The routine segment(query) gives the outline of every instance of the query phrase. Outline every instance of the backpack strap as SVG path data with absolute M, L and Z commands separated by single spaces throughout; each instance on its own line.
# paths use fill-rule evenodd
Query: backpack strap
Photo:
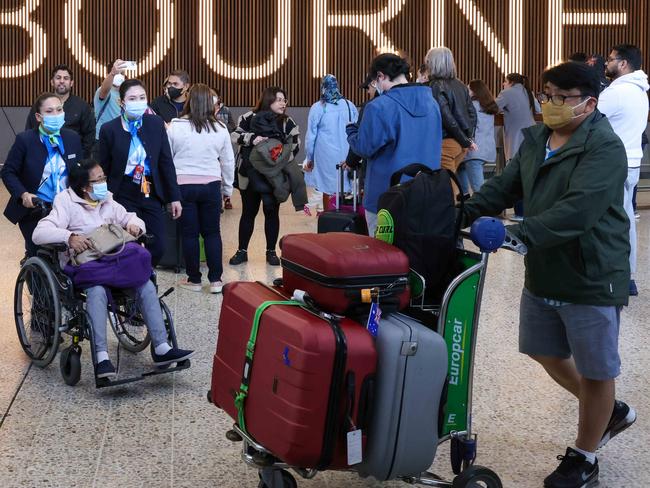
M 102 106 L 96 118 L 96 122 L 99 121 L 99 120 L 105 111 L 110 100 L 112 94 L 109 92 L 108 96 Z
M 433 170 L 427 166 L 419 163 L 413 163 L 408 165 L 393 173 L 390 182 L 390 186 L 394 186 L 398 184 L 404 175 L 414 177 L 421 172 L 429 174 L 433 174 Z

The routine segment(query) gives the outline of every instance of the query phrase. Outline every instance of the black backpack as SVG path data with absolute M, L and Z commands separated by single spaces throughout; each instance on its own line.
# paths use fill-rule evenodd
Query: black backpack
M 460 219 L 457 219 L 452 180 L 461 188 L 456 177 L 450 170 L 433 170 L 421 164 L 411 164 L 394 173 L 391 178 L 391 187 L 380 196 L 378 206 L 378 219 L 375 237 L 393 244 L 405 252 L 409 258 L 411 268 L 424 278 L 426 285 L 424 296 L 424 304 L 439 304 L 446 288 L 458 270 L 457 259 L 457 243 L 460 232 Z M 399 183 L 403 175 L 414 177 L 403 183 Z M 420 291 L 412 287 L 412 297 L 421 295 Z M 461 213 L 463 203 L 461 199 Z

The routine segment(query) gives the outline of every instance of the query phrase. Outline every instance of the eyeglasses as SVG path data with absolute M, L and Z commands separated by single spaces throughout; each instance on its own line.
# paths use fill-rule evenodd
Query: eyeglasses
M 564 105 L 566 100 L 570 98 L 587 98 L 587 95 L 573 95 L 569 96 L 559 95 L 549 95 L 543 92 L 537 94 L 537 100 L 541 103 L 546 103 L 550 101 L 553 105 L 560 106 Z
M 611 56 L 607 58 L 607 63 L 617 60 L 621 60 L 621 58 L 617 56 L 615 57 L 611 57 Z
M 98 183 L 103 183 L 107 181 L 107 177 L 105 176 L 104 176 L 94 180 L 89 180 L 90 185 L 91 184 Z

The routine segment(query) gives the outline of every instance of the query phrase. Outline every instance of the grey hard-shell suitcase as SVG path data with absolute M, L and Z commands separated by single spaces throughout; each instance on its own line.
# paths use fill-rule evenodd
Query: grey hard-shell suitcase
M 438 442 L 438 423 L 440 402 L 447 375 L 448 359 L 446 343 L 440 335 L 413 319 L 402 314 L 396 313 L 381 318 L 376 344 L 378 359 L 376 376 L 374 409 L 368 435 L 368 439 L 363 463 L 356 468 L 362 476 L 371 476 L 381 481 L 403 476 L 416 476 L 429 469 L 434 459 Z

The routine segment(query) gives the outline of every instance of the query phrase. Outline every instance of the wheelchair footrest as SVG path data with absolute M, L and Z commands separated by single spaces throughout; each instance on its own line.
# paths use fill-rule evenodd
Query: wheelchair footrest
M 142 380 L 150 376 L 153 376 L 170 373 L 187 369 L 191 367 L 191 359 L 187 359 L 176 363 L 176 366 L 163 369 L 156 369 L 144 372 L 137 376 L 122 379 L 112 380 L 108 378 L 96 378 L 96 388 L 100 388 L 111 387 L 131 383 Z

